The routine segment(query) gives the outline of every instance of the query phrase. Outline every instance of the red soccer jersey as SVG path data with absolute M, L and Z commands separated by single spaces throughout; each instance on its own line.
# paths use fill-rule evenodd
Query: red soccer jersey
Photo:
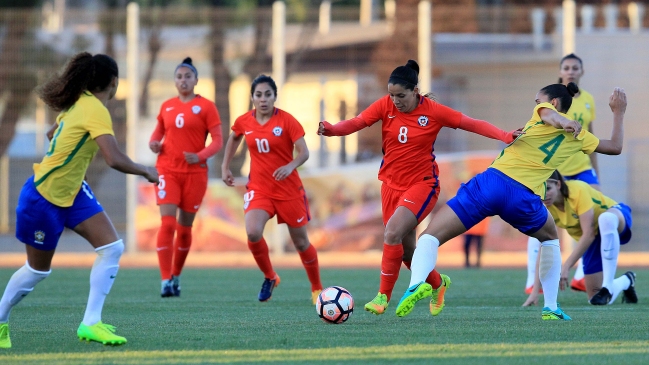
M 166 171 L 185 172 L 195 172 L 208 169 L 206 163 L 188 164 L 185 160 L 183 152 L 197 153 L 205 148 L 205 144 L 209 129 L 222 124 L 215 104 L 197 94 L 192 100 L 186 103 L 181 102 L 177 96 L 162 103 L 158 117 L 158 127 L 165 133 L 161 151 L 158 156 L 156 166 Z
M 276 181 L 272 174 L 279 168 L 293 161 L 294 143 L 305 135 L 303 127 L 292 115 L 280 109 L 275 108 L 273 115 L 264 125 L 260 125 L 255 116 L 255 109 L 237 118 L 232 128 L 236 136 L 244 135 L 251 159 L 249 179 L 247 189 L 261 192 L 265 195 L 278 200 L 289 200 L 297 197 L 302 186 L 297 170 L 293 171 L 287 178 L 281 181 Z
M 384 156 L 378 177 L 391 188 L 399 190 L 406 190 L 418 182 L 425 180 L 433 179 L 437 182 L 438 167 L 435 161 L 434 146 L 439 130 L 443 127 L 458 128 L 461 120 L 461 113 L 427 98 L 422 96 L 418 105 L 412 112 L 404 113 L 397 110 L 388 94 L 375 102 L 362 112 L 359 116 L 369 127 L 381 119 L 382 123 L 382 148 Z

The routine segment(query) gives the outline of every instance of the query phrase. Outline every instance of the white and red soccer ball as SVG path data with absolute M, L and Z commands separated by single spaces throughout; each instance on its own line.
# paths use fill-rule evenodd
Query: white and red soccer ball
M 331 286 L 322 290 L 316 302 L 316 310 L 320 318 L 326 323 L 339 324 L 344 322 L 349 319 L 353 311 L 354 305 L 353 298 L 349 291 L 344 288 L 337 286 Z

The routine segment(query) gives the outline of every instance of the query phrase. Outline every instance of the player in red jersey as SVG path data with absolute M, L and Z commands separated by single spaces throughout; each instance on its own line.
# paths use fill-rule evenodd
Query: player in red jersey
M 156 187 L 157 199 L 161 214 L 161 226 L 157 240 L 157 251 L 162 281 L 161 290 L 161 297 L 180 296 L 180 275 L 190 248 L 192 239 L 191 231 L 193 222 L 207 188 L 208 177 L 206 160 L 219 151 L 222 145 L 221 122 L 214 103 L 193 92 L 197 82 L 197 71 L 188 56 L 175 69 L 175 83 L 178 96 L 165 101 L 160 108 L 157 126 L 151 137 L 149 146 L 152 151 L 159 154 L 156 166 L 160 174 L 160 184 Z M 208 131 L 213 141 L 206 148 L 205 144 Z
M 406 65 L 397 67 L 392 73 L 388 82 L 388 94 L 375 102 L 356 117 L 333 125 L 325 121 L 320 123 L 318 134 L 328 136 L 341 136 L 351 134 L 382 120 L 382 148 L 384 155 L 378 177 L 383 183 L 381 188 L 383 219 L 385 228 L 379 292 L 375 298 L 365 305 L 365 310 L 377 315 L 383 314 L 388 306 L 394 286 L 398 278 L 401 261 L 409 268 L 416 241 L 415 227 L 431 212 L 437 201 L 440 189 L 438 177 L 438 171 L 433 148 L 438 132 L 442 127 L 459 128 L 508 143 L 513 141 L 515 132 L 505 132 L 485 121 L 474 119 L 421 95 L 417 86 L 419 67 L 415 61 L 409 60 Z M 432 315 L 438 315 L 443 308 L 445 291 L 451 284 L 450 278 L 433 270 L 426 280 L 434 288 L 430 307 Z
M 273 106 L 277 97 L 277 88 L 273 78 L 261 74 L 252 82 L 251 91 L 252 99 L 255 109 L 238 117 L 232 127 L 232 131 L 226 144 L 222 172 L 223 181 L 229 186 L 234 186 L 234 179 L 229 167 L 231 160 L 239 145 L 244 138 L 250 153 L 251 163 L 247 192 L 244 197 L 245 222 L 249 248 L 265 277 L 258 299 L 263 302 L 270 299 L 274 288 L 280 284 L 280 278 L 274 270 L 270 261 L 268 247 L 263 237 L 263 232 L 266 222 L 276 214 L 280 223 L 286 223 L 292 240 L 299 254 L 311 284 L 312 301 L 315 302 L 322 289 L 320 278 L 317 252 L 314 246 L 310 244 L 307 234 L 306 225 L 310 218 L 310 213 L 305 191 L 296 169 L 308 159 L 309 152 L 303 137 L 305 133 L 299 122 L 290 114 Z M 295 148 L 297 155 L 292 157 Z

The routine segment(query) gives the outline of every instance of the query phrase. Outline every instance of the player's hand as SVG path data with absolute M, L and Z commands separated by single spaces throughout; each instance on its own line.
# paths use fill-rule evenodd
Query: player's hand
M 232 172 L 228 169 L 226 170 L 222 170 L 222 179 L 227 186 L 234 186 L 234 178 Z
M 625 112 L 627 104 L 627 98 L 624 89 L 616 87 L 611 95 L 609 99 L 609 105 L 611 109 L 614 113 L 618 112 L 623 114 Z
M 185 159 L 188 164 L 195 164 L 200 162 L 200 160 L 199 156 L 195 153 L 187 152 L 183 152 Z
M 149 143 L 149 147 L 151 151 L 155 153 L 159 153 L 161 151 L 162 143 L 159 141 L 152 141 Z
M 569 268 L 564 268 L 566 267 L 562 266 L 560 277 L 560 290 L 566 290 L 569 286 L 569 277 L 568 279 L 569 273 Z
M 148 181 L 152 183 L 159 184 L 159 179 L 158 172 L 154 167 L 146 166 L 145 169 L 145 174 L 143 175 Z
M 532 292 L 528 297 L 526 301 L 524 302 L 522 306 L 524 307 L 531 306 L 536 306 L 538 303 L 538 293 L 536 293 Z
M 319 122 L 318 135 L 330 136 L 329 130 L 332 126 L 329 122 L 325 121 Z
M 286 178 L 292 173 L 294 169 L 291 167 L 287 165 L 286 165 L 279 168 L 273 173 L 273 176 L 277 182 L 285 179 Z
M 524 129 L 525 128 L 521 127 L 511 132 L 513 137 L 515 138 L 519 138 L 518 137 L 525 134 Z
M 54 134 L 59 125 L 57 124 L 59 123 L 54 123 L 50 129 L 46 132 L 46 135 L 49 141 L 53 140 Z
M 569 121 L 562 124 L 562 128 L 568 133 L 572 133 L 575 138 L 580 134 L 582 127 L 580 123 L 576 121 L 572 120 L 569 120 Z

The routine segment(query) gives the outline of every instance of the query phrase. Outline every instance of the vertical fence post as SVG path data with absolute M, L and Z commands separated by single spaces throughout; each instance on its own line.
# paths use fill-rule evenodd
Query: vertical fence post
M 286 72 L 285 74 L 286 60 L 285 40 L 286 32 L 286 6 L 284 1 L 275 1 L 272 6 L 272 68 L 273 78 L 277 85 L 279 92 L 285 82 Z
M 541 50 L 543 47 L 545 23 L 545 18 L 546 16 L 544 8 L 534 8 L 531 13 L 532 24 L 533 44 L 533 48 L 536 50 Z
M 328 34 L 330 30 L 331 18 L 331 0 L 323 0 L 320 6 L 319 11 L 319 34 Z
M 575 39 L 576 17 L 576 6 L 574 0 L 564 0 L 562 5 L 563 11 L 562 21 L 563 23 L 562 29 L 563 39 L 563 43 L 562 47 L 563 51 L 563 56 L 575 52 Z
M 632 34 L 638 34 L 642 30 L 643 24 L 642 24 L 644 16 L 645 10 L 645 5 L 635 2 L 631 2 L 628 6 L 628 12 L 629 16 L 630 28 Z
M 584 33 L 592 33 L 594 26 L 595 14 L 595 10 L 593 5 L 584 4 L 581 8 L 581 23 L 582 21 L 581 30 Z
M 127 53 L 126 58 L 128 86 L 129 89 L 126 103 L 127 117 L 127 122 L 126 151 L 128 156 L 134 160 L 136 151 L 136 142 L 138 119 L 139 77 L 138 66 L 139 59 L 138 55 L 139 51 L 139 5 L 135 2 L 130 2 L 127 7 Z M 126 243 L 127 251 L 132 253 L 137 251 L 136 232 L 135 222 L 136 218 L 137 194 L 137 176 L 129 174 L 126 178 L 126 214 L 127 220 Z
M 619 12 L 618 5 L 616 4 L 608 4 L 604 6 L 605 28 L 607 32 L 615 32 L 617 28 L 617 20 Z
M 428 0 L 420 0 L 418 7 L 418 62 L 420 66 L 420 91 L 425 93 L 432 91 L 432 16 L 432 3 Z

